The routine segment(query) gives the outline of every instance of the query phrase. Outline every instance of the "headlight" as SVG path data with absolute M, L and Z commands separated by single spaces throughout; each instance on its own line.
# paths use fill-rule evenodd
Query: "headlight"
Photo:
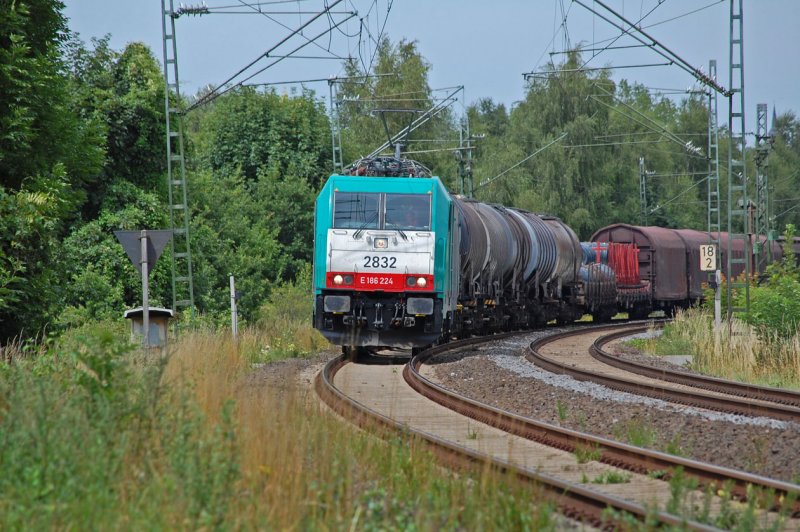
M 423 277 L 419 277 L 416 282 L 417 286 L 421 288 L 425 287 L 427 284 L 427 282 L 425 278 Z
M 333 283 L 336 285 L 342 285 L 344 281 L 342 275 L 336 274 L 333 279 Z
M 407 284 L 409 287 L 413 287 L 417 282 L 417 278 L 415 277 L 408 277 L 407 280 Z
M 353 276 L 351 275 L 345 275 L 344 278 L 344 284 L 348 285 L 352 285 L 353 283 Z

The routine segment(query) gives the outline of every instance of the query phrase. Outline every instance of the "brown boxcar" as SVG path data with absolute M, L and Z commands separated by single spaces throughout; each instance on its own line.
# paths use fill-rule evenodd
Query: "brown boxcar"
M 675 230 L 651 226 L 635 226 L 627 224 L 614 224 L 601 229 L 591 236 L 591 241 L 602 242 L 635 243 L 639 249 L 639 266 L 641 279 L 650 282 L 653 300 L 657 302 L 657 306 L 666 307 L 681 304 L 689 299 L 689 292 L 687 282 L 687 270 L 686 243 Z
M 652 307 L 668 309 L 687 305 L 703 297 L 703 287 L 711 278 L 710 272 L 702 272 L 700 265 L 700 246 L 710 243 L 709 233 L 690 229 L 669 229 L 651 226 L 646 227 L 623 224 L 615 224 L 598 230 L 591 238 L 593 242 L 635 243 L 640 248 L 639 259 L 641 280 L 650 281 L 651 287 Z M 729 236 L 727 232 L 718 233 L 720 259 L 722 272 L 727 276 L 728 244 Z M 745 242 L 741 239 L 736 238 L 731 241 L 733 258 L 740 259 L 745 256 Z M 732 267 L 732 276 L 737 278 L 745 269 L 744 263 L 734 263 Z M 773 255 L 778 261 L 782 255 L 779 243 L 773 242 Z
M 695 300 L 702 298 L 703 294 L 702 289 L 702 285 L 708 282 L 710 272 L 703 272 L 700 268 L 700 246 L 705 245 L 710 243 L 709 234 L 695 230 L 689 229 L 676 229 L 675 231 L 683 240 L 686 246 L 687 274 L 687 279 L 689 298 Z M 724 244 L 720 244 L 722 248 L 727 249 Z

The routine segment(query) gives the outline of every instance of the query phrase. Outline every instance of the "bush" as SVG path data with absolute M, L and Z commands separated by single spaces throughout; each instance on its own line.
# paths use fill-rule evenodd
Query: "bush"
M 800 281 L 791 277 L 777 277 L 766 286 L 751 288 L 750 312 L 744 317 L 745 321 L 756 328 L 763 339 L 769 341 L 772 337 L 789 338 L 797 334 L 800 323 Z
M 310 264 L 306 264 L 301 270 L 294 282 L 284 284 L 274 289 L 266 303 L 259 310 L 256 334 L 266 341 L 246 357 L 253 361 L 263 361 L 294 357 L 305 356 L 318 351 L 328 345 L 326 340 L 314 329 L 311 321 L 313 302 Z
M 137 362 L 127 338 L 99 325 L 75 330 L 41 356 L 13 360 L 0 371 L 0 493 L 0 529 L 29 529 L 199 528 L 219 526 L 226 517 L 229 503 L 237 494 L 233 487 L 238 475 L 236 443 L 230 411 L 223 412 L 218 423 L 209 430 L 204 415 L 183 386 L 163 387 L 164 360 Z
M 800 271 L 796 262 L 796 258 L 792 245 L 794 240 L 795 228 L 793 224 L 787 224 L 784 236 L 783 259 L 769 266 L 767 270 L 769 279 L 766 285 L 755 287 L 751 290 L 750 312 L 744 318 L 746 322 L 754 326 L 764 340 L 769 341 L 774 338 L 788 339 L 797 334 L 800 323 Z

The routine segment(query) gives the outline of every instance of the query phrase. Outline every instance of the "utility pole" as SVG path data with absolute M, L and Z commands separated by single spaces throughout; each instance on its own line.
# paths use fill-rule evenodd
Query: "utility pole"
M 770 216 L 768 170 L 768 158 L 772 145 L 772 137 L 768 132 L 767 104 L 761 102 L 757 107 L 756 150 L 755 158 L 756 168 L 756 191 L 755 234 L 754 250 L 756 262 L 756 271 L 760 273 L 764 271 L 767 265 L 772 262 L 772 245 L 775 235 L 771 229 Z
M 717 93 L 713 91 L 708 91 L 708 153 L 707 204 L 707 227 L 711 240 L 710 244 L 719 245 L 719 233 L 721 229 L 720 193 L 719 180 L 719 156 L 718 133 L 718 114 Z M 717 74 L 716 60 L 709 60 L 709 74 L 712 78 L 716 78 Z
M 194 318 L 193 268 L 190 243 L 188 199 L 184 149 L 182 111 L 178 108 L 181 104 L 175 24 L 175 20 L 180 14 L 174 10 L 174 0 L 161 0 L 163 49 L 163 70 L 165 82 L 165 107 L 168 203 L 170 226 L 173 236 L 171 241 L 172 279 L 172 310 L 176 312 L 179 307 L 190 309 L 192 321 Z M 203 8 L 190 8 L 197 10 L 196 14 L 204 14 Z
M 140 234 L 141 271 L 142 281 L 142 301 L 143 323 L 143 335 L 142 344 L 145 349 L 149 348 L 149 284 L 148 280 L 149 276 L 148 253 L 148 235 L 146 230 L 142 230 Z
M 236 341 L 238 336 L 238 321 L 237 296 L 235 286 L 235 279 L 233 274 L 229 274 L 230 297 L 231 317 L 231 327 L 233 340 Z
M 739 312 L 749 312 L 750 302 L 750 284 L 752 251 L 750 238 L 751 228 L 749 222 L 746 165 L 745 119 L 743 21 L 742 0 L 730 0 L 729 77 L 729 110 L 728 183 L 728 230 L 729 236 L 727 244 L 727 315 L 730 333 L 733 314 Z M 744 257 L 734 257 L 734 240 L 742 241 Z M 733 279 L 733 267 L 741 265 L 744 275 L 743 279 Z M 744 295 L 743 304 L 734 305 L 734 288 Z

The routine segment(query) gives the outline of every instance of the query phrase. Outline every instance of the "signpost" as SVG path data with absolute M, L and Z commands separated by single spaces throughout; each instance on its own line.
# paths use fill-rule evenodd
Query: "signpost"
M 701 271 L 715 271 L 713 284 L 715 289 L 714 304 L 714 309 L 715 325 L 718 329 L 721 325 L 721 273 L 718 266 L 717 245 L 700 245 L 700 267 Z
M 230 290 L 231 321 L 232 331 L 232 336 L 234 341 L 238 340 L 237 339 L 238 333 L 238 325 L 237 302 L 237 295 L 235 287 L 235 279 L 233 274 L 229 274 Z
M 172 230 L 142 230 L 140 231 L 114 231 L 115 235 L 133 264 L 141 272 L 142 280 L 143 342 L 143 348 L 149 348 L 149 275 L 167 243 L 172 239 Z

